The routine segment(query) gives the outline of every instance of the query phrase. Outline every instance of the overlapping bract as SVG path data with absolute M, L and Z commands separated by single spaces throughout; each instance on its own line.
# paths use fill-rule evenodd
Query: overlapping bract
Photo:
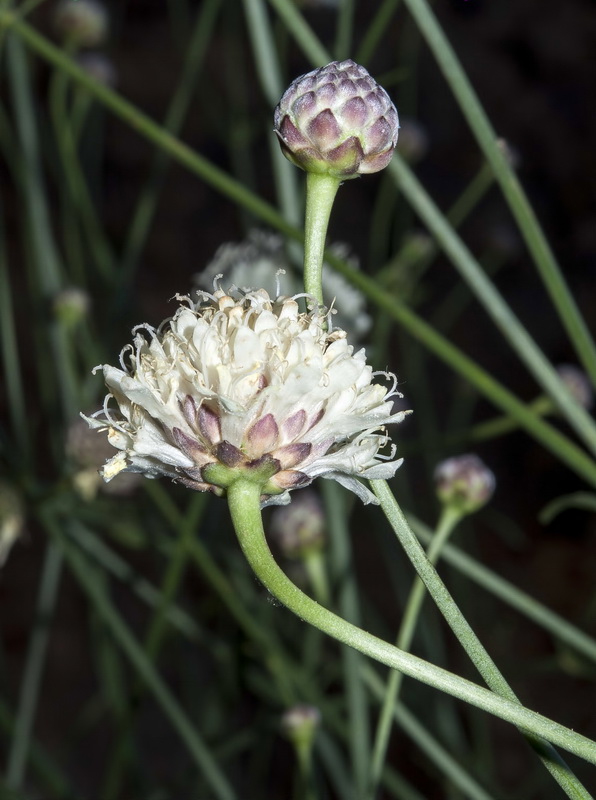
M 101 366 L 109 392 L 102 412 L 86 418 L 91 427 L 107 430 L 110 443 L 120 451 L 104 465 L 102 475 L 108 481 L 123 470 L 140 472 L 149 477 L 167 475 L 195 489 L 223 494 L 226 483 L 213 478 L 215 465 L 233 474 L 265 468 L 269 477 L 262 490 L 262 504 L 286 504 L 291 490 L 306 485 L 319 476 L 334 479 L 358 494 L 364 502 L 375 502 L 374 496 L 357 478 L 390 478 L 399 466 L 391 446 L 389 457 L 378 454 L 389 443 L 383 426 L 401 421 L 407 411 L 393 412 L 393 399 L 400 396 L 394 386 L 378 384 L 362 350 L 354 353 L 342 330 L 326 331 L 327 315 L 317 309 L 301 313 L 296 299 L 285 297 L 273 299 L 263 290 L 252 291 L 235 298 L 219 289 L 212 295 L 202 294 L 196 304 L 186 297 L 172 319 L 156 329 L 143 325 L 135 329 L 134 342 L 121 352 L 121 369 L 108 365 Z

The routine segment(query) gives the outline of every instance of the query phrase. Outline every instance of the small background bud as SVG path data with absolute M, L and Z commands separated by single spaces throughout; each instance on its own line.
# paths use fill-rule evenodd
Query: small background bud
M 113 88 L 117 83 L 117 76 L 116 69 L 113 62 L 103 53 L 95 52 L 85 52 L 78 54 L 76 61 L 78 65 L 93 78 L 102 84 Z
M 293 743 L 298 746 L 311 743 L 322 719 L 320 712 L 316 707 L 307 705 L 296 705 L 285 712 L 282 717 L 281 722 L 282 730 L 287 738 Z
M 572 364 L 561 364 L 556 369 L 559 376 L 571 395 L 572 395 L 579 405 L 586 409 L 591 409 L 594 399 L 593 389 L 585 373 L 578 367 Z
M 1 481 L 0 484 L 0 567 L 3 566 L 15 541 L 21 536 L 24 525 L 24 516 L 23 505 L 20 497 L 16 490 L 8 483 Z
M 302 490 L 289 505 L 277 507 L 272 514 L 270 528 L 270 535 L 277 544 L 284 556 L 294 559 L 302 558 L 314 551 L 320 551 L 325 543 L 325 518 L 321 502 L 316 494 L 309 490 Z
M 53 305 L 54 312 L 57 318 L 67 327 L 76 327 L 77 324 L 88 315 L 91 305 L 91 301 L 88 293 L 81 289 L 75 287 L 65 289 L 57 294 L 54 298 Z
M 282 294 L 291 296 L 301 291 L 303 283 L 302 267 L 296 269 L 287 254 L 284 238 L 277 234 L 254 228 L 242 242 L 226 243 L 220 246 L 211 261 L 202 272 L 194 276 L 196 287 L 209 292 L 213 290 L 213 280 L 222 274 L 221 285 L 234 285 L 242 289 L 263 288 L 272 296 L 277 295 L 277 284 Z M 362 293 L 350 284 L 338 273 L 333 270 L 324 270 L 322 283 L 325 295 L 330 298 L 335 298 L 338 312 L 333 318 L 333 326 L 346 331 L 350 342 L 360 341 L 372 327 L 372 319 L 366 311 L 366 299 Z M 330 252 L 347 262 L 352 269 L 360 269 L 358 258 L 352 254 L 348 245 L 340 241 L 329 245 Z
M 416 163 L 425 157 L 429 148 L 429 136 L 425 127 L 419 121 L 412 119 L 401 119 L 399 135 L 399 153 L 404 159 L 410 163 Z
M 57 33 L 61 38 L 70 42 L 76 46 L 84 48 L 98 46 L 105 41 L 108 31 L 108 15 L 105 7 L 96 0 L 62 0 L 57 7 L 54 18 L 54 25 Z
M 445 460 L 438 465 L 435 471 L 435 478 L 438 497 L 441 502 L 458 510 L 463 514 L 473 513 L 487 503 L 493 495 L 496 483 L 494 474 L 479 457 L 473 454 L 468 454 Z

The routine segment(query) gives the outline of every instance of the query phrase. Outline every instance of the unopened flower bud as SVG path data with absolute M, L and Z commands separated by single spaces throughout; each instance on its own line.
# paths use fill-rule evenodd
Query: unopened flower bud
M 282 717 L 281 723 L 282 729 L 287 738 L 294 744 L 298 746 L 311 743 L 322 718 L 320 712 L 316 707 L 307 705 L 296 705 L 285 712 Z
M 108 19 L 107 12 L 104 6 L 95 0 L 63 0 L 59 4 L 55 13 L 54 24 L 58 35 L 62 38 L 68 40 L 78 47 L 93 47 L 101 44 L 106 40 L 108 29 Z
M 305 490 L 299 494 L 291 505 L 277 507 L 272 515 L 270 530 L 272 538 L 276 541 L 284 555 L 289 558 L 301 558 L 314 551 L 319 551 L 324 546 L 325 534 L 325 518 L 321 502 L 315 492 Z
M 479 457 L 473 454 L 467 454 L 445 460 L 438 465 L 435 471 L 435 478 L 438 496 L 442 503 L 453 507 L 463 514 L 467 514 L 475 512 L 488 502 L 493 495 L 496 483 L 494 474 Z
M 282 96 L 274 115 L 275 131 L 279 138 L 282 150 L 289 160 L 306 171 L 345 179 L 379 171 L 389 163 L 397 143 L 399 124 L 397 110 L 385 90 L 379 86 L 365 69 L 351 60 L 331 63 L 297 78 Z
M 562 364 L 557 367 L 557 373 L 569 392 L 574 398 L 579 405 L 586 409 L 592 408 L 594 397 L 592 387 L 585 373 L 578 367 L 572 364 Z

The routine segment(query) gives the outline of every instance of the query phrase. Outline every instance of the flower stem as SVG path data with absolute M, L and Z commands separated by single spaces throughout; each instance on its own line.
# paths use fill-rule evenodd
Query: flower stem
M 381 504 L 383 510 L 411 561 L 442 614 L 487 684 L 496 694 L 521 707 L 521 703 L 472 629 L 449 593 L 408 524 L 392 493 L 385 481 L 371 481 L 371 485 Z M 548 771 L 571 798 L 591 798 L 591 796 L 578 780 L 564 761 L 550 744 L 539 738 L 527 726 L 521 725 L 522 733 L 543 762 Z M 596 742 L 592 742 L 592 750 L 596 758 Z M 546 736 L 549 742 L 555 743 L 551 737 Z
M 399 670 L 405 674 L 522 728 L 527 732 L 545 739 L 596 765 L 596 743 L 558 723 L 458 676 L 408 653 L 352 625 L 321 606 L 295 586 L 276 563 L 268 547 L 263 530 L 259 501 L 260 486 L 240 478 L 227 491 L 227 498 L 233 522 L 240 545 L 255 574 L 272 595 L 302 619 L 339 641 L 352 647 L 386 665 Z M 585 792 L 569 795 L 587 800 L 591 796 Z
M 324 305 L 322 289 L 322 272 L 325 241 L 331 209 L 341 181 L 335 177 L 307 172 L 306 192 L 305 237 L 304 268 L 305 291 L 315 297 L 320 305 Z
M 397 702 L 404 674 L 394 670 L 390 675 L 386 685 L 383 703 L 377 727 L 370 773 L 369 797 L 374 798 L 381 775 L 390 736 L 394 708 Z M 402 622 L 397 638 L 397 646 L 401 649 L 408 651 L 412 642 L 427 588 L 418 576 L 413 585 L 406 605 Z M 432 565 L 436 563 L 444 545 L 462 517 L 462 513 L 450 506 L 445 506 L 427 552 L 427 558 Z

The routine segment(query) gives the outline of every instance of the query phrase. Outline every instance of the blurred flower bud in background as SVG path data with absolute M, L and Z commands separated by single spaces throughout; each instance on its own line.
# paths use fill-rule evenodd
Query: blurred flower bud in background
M 325 531 L 326 527 L 324 511 L 320 500 L 317 494 L 310 490 L 303 490 L 295 499 L 291 505 L 277 507 L 272 515 L 269 530 L 271 538 L 276 542 L 285 557 L 293 559 L 302 558 L 310 552 L 321 550 L 325 544 Z
M 117 84 L 117 74 L 115 66 L 111 59 L 102 53 L 98 52 L 84 52 L 77 55 L 76 60 L 77 64 L 94 79 L 102 84 L 114 88 Z
M 284 734 L 294 745 L 310 744 L 321 722 L 321 715 L 319 709 L 313 706 L 307 705 L 296 705 L 286 711 L 281 718 L 281 727 Z
M 468 454 L 450 458 L 440 463 L 436 468 L 434 476 L 436 484 L 437 494 L 442 503 L 452 507 L 463 514 L 469 514 L 475 512 L 488 502 L 493 495 L 496 483 L 494 474 L 479 457 L 473 454 Z
M 88 315 L 91 305 L 91 300 L 89 294 L 85 291 L 75 287 L 62 290 L 54 297 L 53 306 L 54 313 L 59 321 L 69 328 L 74 328 Z
M 54 26 L 58 37 L 80 48 L 95 47 L 104 43 L 108 34 L 108 15 L 105 6 L 96 0 L 63 0 L 57 6 L 54 16 Z
M 592 407 L 594 399 L 593 389 L 587 376 L 580 368 L 572 364 L 560 364 L 556 369 L 558 375 L 578 404 L 588 410 Z
M 196 289 L 212 292 L 215 278 L 221 274 L 223 285 L 234 285 L 244 290 L 256 287 L 264 288 L 271 297 L 277 294 L 277 283 L 282 294 L 291 296 L 302 291 L 303 280 L 302 269 L 295 269 L 286 252 L 284 238 L 277 234 L 253 228 L 243 242 L 223 244 L 219 247 L 214 257 L 204 270 L 194 276 Z M 333 325 L 346 331 L 349 341 L 354 343 L 362 340 L 371 328 L 372 320 L 366 311 L 366 300 L 363 294 L 349 283 L 338 273 L 327 268 L 323 273 L 322 283 L 325 295 L 336 300 L 338 310 L 333 319 Z M 333 243 L 328 248 L 330 252 L 347 262 L 352 269 L 360 269 L 358 259 L 350 253 L 348 245 L 341 243 Z
M 16 540 L 21 536 L 24 526 L 24 510 L 21 498 L 17 491 L 8 482 L 0 481 L 0 568 L 4 565 L 12 547 Z
M 425 127 L 418 121 L 410 118 L 404 119 L 402 117 L 399 133 L 399 154 L 408 162 L 414 164 L 423 159 L 427 154 L 429 147 L 429 136 Z

